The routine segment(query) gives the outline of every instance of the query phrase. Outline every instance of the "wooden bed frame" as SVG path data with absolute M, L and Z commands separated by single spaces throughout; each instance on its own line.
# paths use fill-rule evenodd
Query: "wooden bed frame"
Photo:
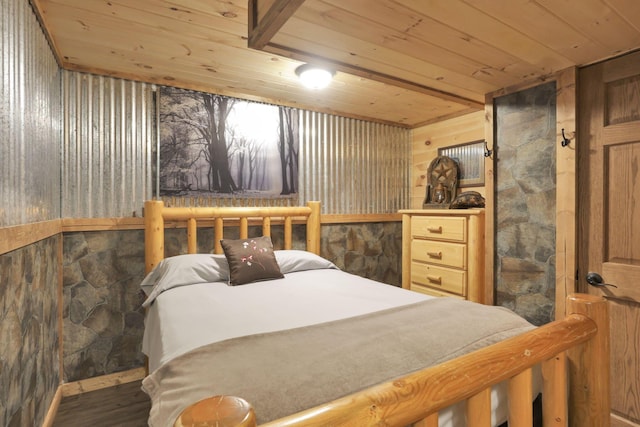
M 438 412 L 456 402 L 467 400 L 468 427 L 490 426 L 491 417 L 490 392 L 492 385 L 508 380 L 509 427 L 530 427 L 532 423 L 532 367 L 541 365 L 543 376 L 543 423 L 544 427 L 557 426 L 592 427 L 610 425 L 608 305 L 604 299 L 586 294 L 568 296 L 566 318 L 466 355 L 336 400 L 264 425 L 271 426 L 366 426 L 370 425 L 432 427 L 438 426 Z M 292 249 L 292 223 L 302 220 L 306 223 L 306 246 L 308 251 L 320 254 L 320 202 L 309 202 L 305 207 L 243 208 L 235 207 L 213 208 L 168 208 L 160 201 L 147 201 L 145 205 L 145 233 L 146 267 L 147 273 L 164 258 L 164 229 L 187 225 L 188 253 L 196 253 L 197 220 L 203 220 L 214 225 L 214 253 L 223 253 L 219 243 L 223 236 L 223 226 L 240 226 L 240 238 L 247 238 L 249 224 L 262 224 L 262 234 L 271 236 L 272 219 L 284 227 L 284 249 Z M 256 426 L 252 407 L 239 397 L 216 396 L 193 404 L 184 411 L 176 422 L 175 426 Z
M 214 233 L 214 253 L 219 254 L 223 253 L 220 241 L 224 236 L 224 229 L 225 225 L 239 226 L 240 238 L 247 238 L 250 220 L 259 221 L 262 226 L 262 235 L 271 236 L 272 219 L 282 219 L 284 229 L 284 249 L 292 249 L 292 228 L 294 219 L 303 220 L 306 225 L 306 250 L 316 254 L 320 254 L 320 202 L 311 201 L 302 207 L 247 207 L 187 208 L 177 207 L 173 208 L 165 207 L 162 201 L 153 200 L 145 202 L 144 212 L 145 232 L 145 269 L 148 274 L 164 257 L 164 229 L 168 226 L 167 221 L 175 221 L 174 227 L 186 222 L 187 232 L 187 253 L 197 253 L 197 220 L 213 221 Z

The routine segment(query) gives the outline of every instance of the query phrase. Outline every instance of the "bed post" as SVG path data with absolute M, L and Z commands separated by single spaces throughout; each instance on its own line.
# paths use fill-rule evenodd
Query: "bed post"
M 306 236 L 307 242 L 307 251 L 320 255 L 320 238 L 321 232 L 320 201 L 308 201 L 307 206 L 312 210 L 307 220 Z
M 145 273 L 148 274 L 164 257 L 164 220 L 162 215 L 162 211 L 164 206 L 163 201 L 159 200 L 151 200 L 145 202 L 144 211 L 145 237 Z
M 567 297 L 567 315 L 574 314 L 584 315 L 594 321 L 597 327 L 597 333 L 592 339 L 567 351 L 567 355 L 569 363 L 569 379 L 570 383 L 569 398 L 569 426 L 574 427 L 610 427 L 610 358 L 608 305 L 604 298 L 587 294 L 574 294 Z
M 232 396 L 214 396 L 202 400 L 191 405 L 185 409 L 174 423 L 173 427 L 213 426 L 226 427 L 256 427 L 256 419 L 253 407 L 244 400 L 240 398 Z

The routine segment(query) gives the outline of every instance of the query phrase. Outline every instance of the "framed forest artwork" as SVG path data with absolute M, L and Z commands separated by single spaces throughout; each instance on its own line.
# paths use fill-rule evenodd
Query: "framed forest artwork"
M 295 196 L 298 190 L 298 168 L 299 124 L 297 109 L 254 102 L 218 95 L 166 87 L 162 87 L 158 92 L 159 124 L 159 141 L 157 161 L 157 173 L 159 196 L 270 198 Z
M 445 147 L 438 149 L 438 155 L 450 157 L 458 164 L 458 187 L 466 187 L 483 186 L 485 181 L 484 177 L 485 169 L 484 165 L 485 159 L 484 152 L 484 141 L 480 140 L 458 145 Z

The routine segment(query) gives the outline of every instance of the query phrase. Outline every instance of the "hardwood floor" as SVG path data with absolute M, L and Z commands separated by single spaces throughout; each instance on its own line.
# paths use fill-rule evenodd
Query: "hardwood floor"
M 116 427 L 138 427 L 147 426 L 147 420 L 150 407 L 149 397 L 141 389 L 141 381 L 132 382 L 72 396 L 63 397 L 54 422 L 53 427 Z

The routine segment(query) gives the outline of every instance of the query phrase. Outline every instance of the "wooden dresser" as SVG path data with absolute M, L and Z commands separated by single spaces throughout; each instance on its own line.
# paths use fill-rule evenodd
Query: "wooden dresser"
M 403 226 L 402 263 L 402 283 L 404 288 L 436 296 L 453 296 L 487 304 L 493 304 L 493 290 L 485 288 L 484 265 L 485 260 L 484 229 L 484 209 L 423 209 L 419 210 L 401 210 Z

